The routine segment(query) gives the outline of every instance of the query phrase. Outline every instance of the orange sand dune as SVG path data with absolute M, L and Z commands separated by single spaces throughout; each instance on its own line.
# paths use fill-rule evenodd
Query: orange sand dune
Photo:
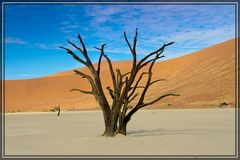
M 229 103 L 233 108 L 235 104 L 235 40 L 230 40 L 190 54 L 177 58 L 156 63 L 156 64 L 153 70 L 153 79 L 163 78 L 168 80 L 153 85 L 146 96 L 145 101 L 151 100 L 164 93 L 180 93 L 181 97 L 169 97 L 151 106 L 151 108 L 201 108 L 218 107 L 223 102 Z M 20 111 L 48 111 L 59 104 L 63 110 L 75 110 L 98 109 L 99 108 L 93 96 L 89 95 L 85 95 L 77 92 L 69 92 L 70 89 L 77 88 L 88 90 L 90 87 L 86 80 L 81 78 L 71 70 L 40 78 L 24 80 L 6 80 L 5 87 L 5 112 Z M 102 83 L 104 87 L 111 86 L 111 81 L 107 63 L 103 60 L 101 71 Z M 120 68 L 123 74 L 130 70 L 132 62 L 130 61 L 120 61 L 112 63 L 115 68 Z M 86 67 L 79 70 L 89 73 Z M 141 83 L 145 84 L 147 78 L 143 78 Z M 107 97 L 110 102 L 110 96 L 107 96 Z

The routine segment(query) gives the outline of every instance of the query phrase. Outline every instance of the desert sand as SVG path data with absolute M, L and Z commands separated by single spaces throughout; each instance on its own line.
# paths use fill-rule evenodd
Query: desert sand
M 165 93 L 178 93 L 182 95 L 179 97 L 169 97 L 150 107 L 153 108 L 208 108 L 219 107 L 220 104 L 226 102 L 232 107 L 235 107 L 235 40 L 230 40 L 204 49 L 181 57 L 156 63 L 156 64 L 153 70 L 153 79 L 168 79 L 151 87 L 146 97 L 146 101 L 151 100 Z M 62 110 L 70 111 L 71 110 L 94 110 L 99 108 L 93 96 L 81 94 L 77 92 L 69 92 L 70 89 L 77 88 L 88 90 L 89 89 L 89 85 L 85 79 L 82 79 L 71 70 L 39 78 L 22 80 L 7 80 L 5 84 L 5 112 L 48 111 L 57 105 L 61 105 Z M 102 82 L 104 89 L 108 86 L 112 84 L 109 77 L 109 70 L 106 61 L 103 61 L 101 71 Z M 129 72 L 132 61 L 119 61 L 113 63 L 115 68 L 120 68 L 123 73 Z M 88 73 L 87 68 L 81 68 L 82 71 Z M 145 84 L 147 78 L 143 78 L 142 84 Z M 108 96 L 107 89 L 105 91 Z M 110 95 L 106 98 L 110 99 Z
M 158 110 L 144 110 L 137 113 L 129 123 L 127 136 L 118 136 L 114 138 L 109 138 L 100 136 L 103 131 L 103 125 L 102 113 L 99 111 L 63 112 L 59 118 L 55 113 L 9 113 L 5 115 L 5 155 L 12 155 L 89 155 L 93 156 L 102 155 L 173 155 L 192 155 L 196 157 L 203 155 L 212 155 L 219 156 L 224 155 L 233 156 L 235 153 L 235 109 L 231 108 L 225 109 L 180 109 Z

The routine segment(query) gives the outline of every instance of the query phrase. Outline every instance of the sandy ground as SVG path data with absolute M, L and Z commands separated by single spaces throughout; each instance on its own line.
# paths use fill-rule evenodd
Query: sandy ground
M 68 112 L 62 113 L 60 117 L 56 117 L 56 113 L 14 113 L 6 114 L 5 121 L 5 154 L 8 155 L 235 155 L 235 115 L 234 109 L 179 109 L 173 110 L 169 109 L 167 110 L 148 110 L 138 112 L 129 124 L 127 136 L 118 136 L 114 138 L 99 137 L 103 130 L 103 126 L 102 113 L 98 111 Z

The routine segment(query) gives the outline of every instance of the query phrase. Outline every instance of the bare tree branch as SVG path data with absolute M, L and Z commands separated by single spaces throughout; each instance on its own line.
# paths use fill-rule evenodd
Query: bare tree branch
M 139 66 L 150 57 L 154 55 L 155 54 L 161 53 L 159 55 L 162 53 L 163 53 L 164 48 L 168 46 L 173 44 L 175 42 L 171 42 L 167 44 L 164 44 L 162 47 L 155 51 L 147 55 L 139 61 L 138 66 Z
M 134 87 L 133 88 L 133 89 L 129 95 L 128 98 L 129 98 L 133 95 L 137 88 L 137 87 L 143 76 L 144 75 L 149 73 L 147 72 L 143 72 L 139 77 Z
M 157 79 L 159 80 L 155 80 L 149 83 L 151 84 L 148 85 L 152 85 L 158 82 L 162 81 L 166 81 L 166 79 Z
M 98 66 L 97 70 L 98 76 L 100 75 L 101 61 L 102 57 L 104 53 L 104 46 L 107 44 L 103 44 L 102 43 L 101 48 L 93 47 L 96 49 L 101 51 L 98 62 Z
M 117 93 L 118 88 L 115 75 L 111 61 L 106 54 L 104 54 L 102 55 L 106 58 L 109 65 L 110 73 L 111 73 L 111 77 L 113 82 L 114 92 L 115 96 L 118 96 L 116 95 Z
M 124 36 L 125 40 L 126 41 L 129 48 L 132 54 L 133 51 L 130 43 L 131 42 L 129 42 L 127 37 L 126 32 L 124 32 Z
M 68 53 L 71 55 L 72 55 L 73 58 L 79 62 L 85 65 L 87 65 L 87 63 L 79 57 L 72 51 L 69 49 L 64 47 L 60 47 L 61 49 L 65 49 L 67 52 Z
M 145 86 L 138 86 L 134 87 L 130 87 L 130 89 L 137 88 L 145 88 Z
M 81 76 L 83 77 L 81 78 L 86 78 L 93 82 L 94 82 L 92 78 L 88 75 L 82 72 L 77 70 L 73 70 L 75 73 L 80 75 Z
M 140 64 L 140 68 L 142 68 L 151 62 L 155 60 L 155 58 L 151 59 L 145 62 L 141 65 Z M 157 60 L 166 56 L 163 56 L 165 55 L 157 57 Z
M 149 85 L 151 82 L 152 74 L 152 70 L 153 66 L 157 59 L 159 55 L 158 53 L 155 57 L 155 58 L 151 63 L 148 70 L 148 79 L 145 87 L 144 90 L 143 90 L 138 102 L 134 108 L 126 115 L 124 119 L 125 123 L 126 123 L 130 120 L 132 115 L 140 109 L 142 105 L 143 107 L 144 103 L 144 101 L 143 103 L 145 96 L 145 95 L 150 85 Z
M 133 64 L 132 71 L 136 65 L 137 56 L 136 53 L 136 48 L 137 40 L 138 32 L 136 27 L 135 37 L 134 38 L 133 44 L 133 48 L 132 48 L 130 43 L 129 42 L 127 37 L 126 32 L 124 32 L 124 36 L 125 40 L 126 41 L 129 48 L 133 56 Z
M 69 90 L 72 92 L 73 91 L 78 91 L 84 94 L 93 94 L 93 92 L 91 91 L 86 91 L 79 89 L 73 89 Z
M 137 67 L 133 67 L 129 80 L 129 85 L 131 86 L 134 81 L 137 74 L 143 66 L 141 68 L 142 63 L 144 62 L 150 57 L 154 55 L 156 55 L 154 60 L 151 60 L 149 63 L 154 61 L 153 65 L 157 59 L 160 58 L 160 54 L 164 52 L 163 51 L 165 47 L 170 45 L 174 43 L 175 42 L 170 42 L 172 43 L 165 44 L 159 49 L 154 52 L 151 53 L 146 56 L 140 60 L 136 66 Z M 124 97 L 125 93 L 126 95 L 128 90 L 127 91 L 126 86 L 123 90 L 122 94 L 120 98 L 120 101 L 123 101 Z
M 139 94 L 140 93 L 136 93 L 133 97 L 129 99 L 129 103 L 131 103 Z
M 120 69 L 116 69 L 117 77 L 117 83 L 119 86 L 122 82 L 122 79 L 123 77 L 121 73 Z
M 131 73 L 132 72 L 128 72 L 124 74 L 121 76 L 124 77 Z
M 152 77 L 152 69 L 154 64 L 159 56 L 159 54 L 157 54 L 155 58 L 151 63 L 148 70 L 148 79 L 145 87 L 140 97 L 139 103 L 136 105 L 141 105 L 142 104 L 146 93 L 150 85 Z
M 135 57 L 136 60 L 136 49 L 137 39 L 138 33 L 137 28 L 136 28 L 134 40 L 133 45 L 133 49 L 134 53 L 133 53 Z
M 109 91 L 109 93 L 110 95 L 113 100 L 115 99 L 115 97 L 112 89 L 108 86 L 108 87 L 105 88 Z
M 68 39 L 67 38 L 68 43 L 72 45 L 72 46 L 78 50 L 83 54 L 84 53 L 82 49 L 77 46 L 72 42 Z
M 121 73 L 120 69 L 116 69 L 117 77 L 117 81 L 118 91 L 118 95 L 122 94 L 121 93 L 122 88 L 125 82 L 123 82 L 123 78 L 124 78 L 122 74 Z
M 166 97 L 171 96 L 180 96 L 180 94 L 167 94 L 163 95 L 154 100 L 144 104 L 139 108 L 142 108 L 146 106 L 151 105 L 157 102 Z
M 79 39 L 81 44 L 83 48 L 83 52 L 82 53 L 87 57 L 88 57 L 86 48 L 84 43 L 79 33 L 78 34 L 78 39 Z
M 74 70 L 75 73 L 79 75 L 83 78 L 86 78 L 89 82 L 91 85 L 93 90 L 95 90 L 95 86 L 96 87 L 93 79 L 88 75 L 80 71 L 76 70 Z
M 87 66 L 90 66 L 88 67 L 92 73 L 96 71 L 95 70 L 91 61 L 89 57 L 84 43 L 79 33 L 78 34 L 78 38 L 83 48 L 82 51 L 82 53 L 85 58 L 87 62 Z

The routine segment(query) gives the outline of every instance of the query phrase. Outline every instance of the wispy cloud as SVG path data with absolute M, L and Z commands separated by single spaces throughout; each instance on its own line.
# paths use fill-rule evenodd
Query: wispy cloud
M 84 8 L 87 16 L 89 16 L 88 27 L 87 33 L 94 33 L 95 38 L 102 40 L 104 44 L 107 38 L 115 42 L 110 44 L 112 45 L 123 48 L 124 40 L 122 37 L 122 31 L 128 31 L 130 39 L 133 37 L 135 28 L 139 28 L 139 45 L 143 45 L 140 47 L 145 50 L 149 50 L 169 41 L 176 41 L 176 46 L 184 48 L 185 52 L 189 52 L 195 49 L 209 46 L 229 39 L 234 38 L 234 14 L 232 6 L 198 6 L 194 5 L 190 6 L 166 5 L 150 5 L 146 6 L 140 5 L 104 5 L 100 6 L 88 6 Z M 177 49 L 181 51 L 181 48 Z
M 80 27 L 78 24 L 70 25 L 72 24 L 64 24 L 61 28 L 60 26 L 60 31 L 64 33 L 69 33 L 73 32 L 73 29 L 76 29 Z
M 15 44 L 19 45 L 23 45 L 30 48 L 36 48 L 41 49 L 54 50 L 59 49 L 60 45 L 61 46 L 63 45 L 59 43 L 51 43 L 53 44 L 49 43 L 31 43 L 19 38 L 7 37 L 6 39 L 5 37 L 5 42 L 6 44 L 17 45 Z
M 170 41 L 184 42 L 192 40 L 199 41 L 204 41 L 209 43 L 210 44 L 215 43 L 216 40 L 223 41 L 228 39 L 234 37 L 234 29 L 233 31 L 234 26 L 223 26 L 223 27 L 215 29 L 201 29 L 189 31 L 177 33 L 178 34 L 173 34 L 172 36 L 168 37 L 159 37 L 163 39 L 163 40 Z
M 5 39 L 5 43 L 8 44 L 27 44 L 27 42 L 19 38 L 10 37 L 6 37 Z
M 176 32 L 173 34 L 169 36 L 162 36 L 155 38 L 144 39 L 144 44 L 147 45 L 152 46 L 159 45 L 159 42 L 166 43 L 173 41 L 177 42 L 175 43 L 177 44 L 181 44 L 183 48 L 197 48 L 201 49 L 202 46 L 207 46 L 214 45 L 214 44 L 234 38 L 235 34 L 234 29 L 233 31 L 234 26 L 228 25 L 229 26 L 224 26 L 220 28 L 214 29 L 197 29 L 189 31 L 180 32 Z M 181 46 L 178 47 L 181 48 Z
M 60 49 L 58 48 L 62 45 L 57 43 L 51 44 L 40 43 L 36 43 L 32 46 L 34 46 L 34 48 L 45 49 L 49 50 L 53 50 Z

